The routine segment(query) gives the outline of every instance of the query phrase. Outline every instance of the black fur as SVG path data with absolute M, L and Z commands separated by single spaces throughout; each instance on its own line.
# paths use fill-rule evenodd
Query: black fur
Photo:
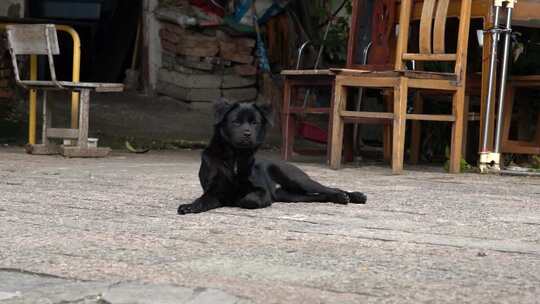
M 315 181 L 297 167 L 285 162 L 277 162 L 260 159 L 255 159 L 255 154 L 263 142 L 266 134 L 267 127 L 272 124 L 272 113 L 269 105 L 257 105 L 253 103 L 230 103 L 224 99 L 220 99 L 215 104 L 215 111 L 214 134 L 208 147 L 203 151 L 199 177 L 204 193 L 201 197 L 190 204 L 179 205 L 178 214 L 197 213 L 225 206 L 239 207 L 251 209 L 268 207 L 274 202 L 331 202 L 339 204 L 355 203 L 363 205 L 366 201 L 366 196 L 359 192 L 347 192 L 339 189 L 326 187 Z

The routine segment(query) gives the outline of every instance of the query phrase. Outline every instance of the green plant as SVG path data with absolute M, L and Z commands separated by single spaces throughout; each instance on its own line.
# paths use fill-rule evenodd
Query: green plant
M 460 172 L 464 172 L 467 171 L 474 169 L 473 168 L 466 160 L 462 158 L 460 162 Z M 450 160 L 449 162 L 450 154 L 450 148 L 447 146 L 446 145 L 445 151 L 445 155 L 447 159 L 447 160 L 444 165 L 444 169 L 447 171 L 449 171 L 449 166 Z
M 347 48 L 349 28 L 349 20 L 352 13 L 352 5 L 351 0 L 330 0 L 327 5 L 333 8 L 340 7 L 343 3 L 343 7 L 335 17 L 331 16 L 336 12 L 333 10 L 329 11 L 328 9 L 322 6 L 318 6 L 315 11 L 316 15 L 317 23 L 323 22 L 320 26 L 320 30 L 316 31 L 318 35 L 317 40 L 318 44 L 324 45 L 324 55 L 331 63 L 341 64 L 346 61 L 347 53 Z M 325 41 L 323 43 L 324 33 L 325 33 L 327 24 L 324 22 L 333 18 Z

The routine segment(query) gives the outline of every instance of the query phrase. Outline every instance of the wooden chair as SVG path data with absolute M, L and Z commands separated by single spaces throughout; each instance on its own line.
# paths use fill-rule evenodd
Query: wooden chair
M 461 0 L 457 48 L 454 54 L 445 52 L 445 30 L 449 0 L 424 0 L 419 29 L 419 53 L 408 53 L 408 46 L 412 0 L 401 0 L 399 24 L 399 31 L 396 49 L 394 71 L 362 71 L 347 69 L 339 69 L 333 70 L 336 74 L 332 115 L 332 125 L 330 159 L 330 167 L 334 169 L 340 168 L 343 139 L 344 123 L 353 123 L 366 119 L 383 119 L 392 124 L 392 168 L 394 173 L 401 173 L 403 168 L 405 132 L 406 120 L 444 121 L 452 123 L 452 131 L 450 165 L 450 172 L 458 173 L 460 169 L 462 138 L 462 132 L 464 124 L 464 108 L 467 52 L 471 5 L 471 0 Z M 348 87 L 379 88 L 394 91 L 393 112 L 370 112 L 348 111 L 346 107 Z M 409 88 L 447 92 L 453 95 L 453 110 L 451 115 L 407 114 L 407 99 Z M 442 73 L 406 70 L 405 62 L 410 60 L 421 61 L 442 61 L 455 63 L 454 73 Z
M 330 107 L 317 107 L 307 100 L 300 100 L 301 105 L 297 103 L 299 99 L 305 99 L 304 95 L 299 93 L 299 88 L 310 89 L 325 89 L 331 92 L 334 80 L 334 74 L 325 68 L 324 70 L 286 70 L 281 72 L 284 77 L 284 97 L 281 111 L 282 135 L 281 156 L 283 160 L 289 161 L 294 152 L 299 152 L 303 154 L 312 154 L 319 151 L 309 151 L 305 149 L 301 151 L 297 150 L 294 145 L 296 136 L 300 133 L 308 137 L 313 141 L 325 144 L 327 143 L 327 133 L 311 126 L 310 124 L 305 124 L 300 120 L 307 115 L 328 115 L 330 111 Z
M 6 26 L 9 46 L 16 82 L 20 86 L 29 90 L 42 90 L 43 112 L 42 145 L 28 145 L 27 152 L 34 154 L 55 154 L 59 153 L 67 157 L 105 157 L 111 149 L 106 148 L 88 147 L 89 107 L 90 92 L 119 92 L 123 90 L 123 84 L 105 83 L 90 83 L 57 81 L 53 57 L 60 54 L 56 28 L 51 24 L 20 24 Z M 52 128 L 52 114 L 50 105 L 47 101 L 47 94 L 48 90 L 63 90 L 80 92 L 79 128 Z M 17 55 L 47 55 L 51 80 L 21 80 L 17 62 Z M 77 144 L 73 146 L 57 146 L 48 140 L 52 138 L 77 140 Z
M 349 33 L 346 68 L 357 69 L 371 69 L 382 70 L 391 68 L 391 54 L 389 54 L 390 45 L 394 44 L 392 32 L 395 21 L 395 0 L 352 0 L 352 15 Z M 296 134 L 307 135 L 312 141 L 327 144 L 330 126 L 325 130 L 312 127 L 308 124 L 302 123 L 301 118 L 307 115 L 328 115 L 331 107 L 316 107 L 298 95 L 299 88 L 312 88 L 325 89 L 333 94 L 335 74 L 328 69 L 299 69 L 299 63 L 296 70 L 284 70 L 280 73 L 284 76 L 284 94 L 281 115 L 282 138 L 281 155 L 283 160 L 289 160 L 294 152 L 305 154 L 313 154 L 320 151 L 294 149 L 294 145 Z M 353 160 L 352 128 L 346 130 L 345 151 L 345 160 Z M 390 132 L 385 132 L 385 141 L 389 140 Z M 390 152 L 386 148 L 384 157 L 389 157 Z M 294 103 L 295 100 L 301 100 L 300 103 Z M 366 55 L 369 49 L 369 57 Z
M 528 154 L 540 154 L 540 113 L 538 113 L 534 138 L 530 141 L 520 140 L 522 139 L 512 140 L 510 138 L 510 129 L 512 121 L 515 92 L 516 88 L 529 88 L 537 90 L 540 90 L 540 75 L 526 75 L 524 76 L 511 76 L 507 85 L 507 89 L 504 104 L 503 126 L 501 144 L 501 149 L 503 153 Z M 529 126 L 526 119 L 522 119 L 519 123 L 526 124 L 525 127 Z M 520 109 L 519 114 L 527 114 L 526 109 Z

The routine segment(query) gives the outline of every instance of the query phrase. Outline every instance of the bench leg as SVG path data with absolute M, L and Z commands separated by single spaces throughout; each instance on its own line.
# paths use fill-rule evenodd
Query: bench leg
M 42 127 L 42 144 L 47 147 L 50 143 L 47 135 L 49 127 L 50 128 L 51 128 L 52 122 L 52 112 L 49 105 L 47 101 L 47 91 L 43 90 L 42 95 L 43 118 Z
M 86 149 L 88 146 L 88 140 L 89 118 L 89 108 L 90 90 L 82 90 L 80 95 L 79 116 L 79 125 L 78 146 L 82 149 Z

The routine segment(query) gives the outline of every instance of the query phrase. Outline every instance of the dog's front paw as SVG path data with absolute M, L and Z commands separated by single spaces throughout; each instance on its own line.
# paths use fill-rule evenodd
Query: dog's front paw
M 184 204 L 179 206 L 177 212 L 180 215 L 192 213 L 199 213 L 205 211 L 200 203 L 193 203 L 191 204 Z
M 332 195 L 331 200 L 331 202 L 338 204 L 342 204 L 345 205 L 351 202 L 349 196 L 344 192 L 339 192 L 337 193 Z
M 238 206 L 242 208 L 251 209 L 265 208 L 271 205 L 271 201 L 266 201 L 257 195 L 253 193 L 250 193 L 244 197 L 238 202 Z
M 350 199 L 350 202 L 354 204 L 366 204 L 367 198 L 368 197 L 364 194 L 360 192 L 349 192 L 348 195 Z

